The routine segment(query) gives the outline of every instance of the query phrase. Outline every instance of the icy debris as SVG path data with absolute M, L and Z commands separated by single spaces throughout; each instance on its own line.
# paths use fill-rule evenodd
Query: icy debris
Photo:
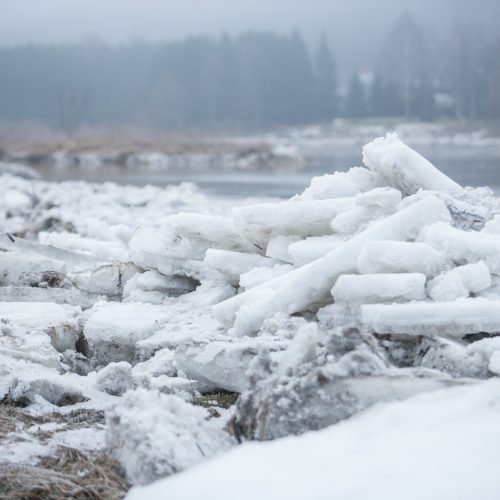
M 169 311 L 160 306 L 140 303 L 106 303 L 102 302 L 96 304 L 89 312 L 88 318 L 84 326 L 84 335 L 88 345 L 90 355 L 95 365 L 105 365 L 112 361 L 133 361 L 136 353 L 136 343 L 149 337 L 161 329 L 162 325 L 170 319 Z
M 491 273 L 500 275 L 500 236 L 481 232 L 460 230 L 442 222 L 438 222 L 429 226 L 424 229 L 418 239 L 424 241 L 439 250 L 444 252 L 458 265 L 469 263 L 475 263 L 482 259 L 489 268 Z
M 234 441 L 222 429 L 223 423 L 218 419 L 208 419 L 208 411 L 200 407 L 196 407 L 173 395 L 166 395 L 142 389 L 126 393 L 113 408 L 106 413 L 106 444 L 114 458 L 118 460 L 124 469 L 128 480 L 133 484 L 147 484 L 157 479 L 179 472 L 200 462 L 231 446 Z
M 297 435 L 312 430 L 317 430 L 345 419 L 376 403 L 404 399 L 420 392 L 436 390 L 460 383 L 444 375 L 431 371 L 412 369 L 394 371 L 389 369 L 373 338 L 365 337 L 356 329 L 347 329 L 340 332 L 335 331 L 323 338 L 325 346 L 315 353 L 315 327 L 309 324 L 306 330 L 299 330 L 275 372 L 264 354 L 255 359 L 250 369 L 254 374 L 251 380 L 253 384 L 238 400 L 233 424 L 236 433 L 248 438 L 262 440 L 274 439 L 291 434 Z
M 361 273 L 365 274 L 372 273 L 422 273 L 429 277 L 435 276 L 443 270 L 450 269 L 453 265 L 450 259 L 443 253 L 436 250 L 429 245 L 423 243 L 394 241 L 368 241 L 361 251 L 357 260 L 357 270 Z
M 91 272 L 90 276 L 80 275 L 74 276 L 74 282 L 80 289 L 92 294 L 100 295 L 106 295 L 112 297 L 122 296 L 124 287 L 131 278 L 138 272 L 138 268 L 133 264 L 129 262 L 118 262 L 120 263 L 107 264 L 99 267 Z
M 326 236 L 312 237 L 307 238 L 290 244 L 288 248 L 288 252 L 294 265 L 301 266 L 313 261 L 325 255 L 347 241 L 347 235 L 335 234 Z
M 225 250 L 209 249 L 206 253 L 205 257 L 203 261 L 207 267 L 216 271 L 226 279 L 234 286 L 237 286 L 241 275 L 248 272 L 257 267 L 269 267 L 273 266 L 277 263 L 275 260 L 258 255 Z
M 363 229 L 372 222 L 384 216 L 386 216 L 394 212 L 401 201 L 401 192 L 392 188 L 376 188 L 372 190 L 355 196 L 356 207 L 350 210 L 336 216 L 331 223 L 332 230 L 338 232 L 351 235 Z
M 37 286 L 44 282 L 48 286 L 59 286 L 65 279 L 66 267 L 64 262 L 45 258 L 32 256 L 28 257 L 11 252 L 0 252 L 0 285 L 18 285 Z
M 194 291 L 181 296 L 178 300 L 188 304 L 192 304 L 193 306 L 204 307 L 211 306 L 235 295 L 236 289 L 230 284 L 218 281 L 204 280 Z
M 450 375 L 455 378 L 467 377 L 474 378 L 486 378 L 489 376 L 488 369 L 488 364 L 489 358 L 480 354 L 473 349 L 468 349 L 475 344 L 466 347 L 452 340 L 441 338 L 426 338 L 419 344 L 419 354 L 414 361 L 415 364 L 424 367 L 437 370 Z
M 289 344 L 283 340 L 272 338 L 266 338 L 262 336 L 256 339 L 245 339 L 229 341 L 213 341 L 209 343 L 177 348 L 175 355 L 176 365 L 191 378 L 202 382 L 209 387 L 224 389 L 228 391 L 241 393 L 248 388 L 248 379 L 246 373 L 251 362 L 261 348 L 270 351 L 281 351 Z
M 300 236 L 296 235 L 292 235 L 290 236 L 277 236 L 270 239 L 267 245 L 266 250 L 266 256 L 271 258 L 285 262 L 291 263 L 293 259 L 289 253 L 289 249 L 292 244 L 296 242 L 303 241 Z
M 120 396 L 129 390 L 137 388 L 137 384 L 132 374 L 132 366 L 128 363 L 123 361 L 116 363 L 111 363 L 98 371 L 96 379 L 96 385 L 98 389 L 115 396 Z
M 171 216 L 164 221 L 163 226 L 165 233 L 177 239 L 187 238 L 200 244 L 205 243 L 211 247 L 228 249 L 233 250 L 239 250 L 246 247 L 244 243 L 233 219 L 227 216 L 192 213 L 180 213 Z
M 172 299 L 163 306 L 156 306 L 155 310 L 165 314 L 165 320 L 160 328 L 154 333 L 142 340 L 137 341 L 136 346 L 138 359 L 143 361 L 149 358 L 156 352 L 164 348 L 170 348 L 174 349 L 181 345 L 188 345 L 211 342 L 217 340 L 227 340 L 224 330 L 214 317 L 210 308 L 177 299 Z M 139 307 L 140 303 L 135 305 Z
M 427 197 L 374 224 L 324 256 L 304 266 L 247 291 L 214 306 L 215 316 L 224 324 L 233 324 L 235 333 L 242 335 L 256 332 L 264 319 L 279 311 L 291 313 L 295 313 L 321 304 L 340 275 L 354 272 L 359 254 L 367 241 L 380 240 L 407 240 L 415 238 L 423 226 L 438 220 L 449 221 L 449 214 L 443 202 L 434 197 Z
M 23 406 L 27 406 L 35 401 L 40 397 L 49 403 L 56 406 L 70 406 L 86 400 L 85 396 L 71 384 L 66 384 L 63 380 L 59 380 L 48 378 L 29 379 L 29 380 L 15 378 L 14 377 L 8 390 L 8 401 Z
M 59 304 L 67 304 L 75 306 L 79 306 L 85 309 L 89 308 L 102 297 L 76 289 L 58 288 L 41 288 L 25 286 L 0 286 L 0 302 L 43 302 Z
M 388 215 L 389 211 L 374 207 L 359 206 L 336 216 L 332 221 L 330 225 L 331 229 L 335 232 L 351 235 L 365 228 L 372 222 L 384 215 Z
M 363 147 L 363 161 L 371 170 L 380 175 L 387 184 L 400 190 L 406 195 L 413 194 L 422 189 L 433 191 L 459 191 L 462 187 L 442 173 L 428 161 L 405 144 L 394 134 L 389 134 L 384 138 L 379 138 Z
M 176 377 L 178 374 L 178 369 L 175 360 L 175 351 L 168 348 L 164 348 L 157 351 L 153 356 L 146 360 L 137 364 L 132 368 L 133 376 L 136 377 L 157 377 L 162 375 L 166 375 L 170 377 Z
M 51 344 L 49 336 L 42 331 L 11 325 L 7 320 L 3 319 L 0 322 L 0 355 L 4 356 L 8 356 L 14 359 L 24 360 L 31 363 L 34 363 L 58 370 L 61 368 L 60 358 L 59 354 Z
M 395 209 L 402 200 L 402 195 L 399 190 L 389 187 L 378 187 L 380 188 L 375 188 L 355 196 L 355 202 L 358 207 L 367 207 L 385 209 Z
M 13 325 L 30 329 L 34 329 L 46 333 L 49 337 L 53 346 L 61 352 L 67 349 L 74 349 L 79 336 L 79 330 L 77 318 L 75 317 L 78 313 L 78 309 L 67 305 L 60 305 L 51 303 L 35 302 L 0 302 L 0 318 L 9 322 Z
M 303 201 L 296 199 L 278 203 L 268 203 L 241 207 L 233 210 L 233 215 L 237 225 L 243 226 L 245 233 L 250 239 L 253 235 L 257 240 L 268 241 L 271 237 L 279 235 L 297 235 L 302 237 L 322 235 L 331 232 L 329 225 L 332 219 L 339 214 L 355 207 L 355 203 L 353 197 L 310 201 Z
M 500 351 L 495 351 L 497 352 L 494 352 L 490 359 L 488 366 L 489 370 L 494 374 L 498 376 L 500 376 Z
M 326 174 L 322 176 L 314 177 L 311 182 L 309 187 L 301 194 L 301 199 L 306 200 L 322 200 L 327 199 L 349 197 L 358 194 L 360 191 L 359 187 L 349 179 L 348 174 L 341 172 L 337 172 L 333 174 Z
M 375 274 L 355 275 L 343 274 L 337 281 L 332 289 L 332 294 L 335 302 L 356 303 L 364 304 L 370 303 L 400 301 L 421 300 L 425 298 L 425 288 L 426 278 L 424 274 L 416 273 L 409 273 L 405 274 Z
M 500 349 L 500 337 L 485 338 L 468 345 L 466 349 L 470 357 L 478 357 L 481 361 L 483 365 L 487 365 L 489 372 L 496 375 L 500 375 L 499 357 Z
M 28 261 L 33 258 L 36 260 L 43 257 L 51 261 L 64 262 L 68 271 L 79 271 L 91 269 L 97 267 L 99 260 L 94 257 L 46 245 L 42 245 L 36 242 L 27 240 L 9 235 L 0 234 L 0 251 L 11 252 L 23 257 Z
M 298 329 L 290 344 L 284 353 L 279 363 L 278 371 L 285 374 L 290 370 L 292 370 L 301 364 L 312 361 L 316 358 L 317 352 L 318 331 L 316 323 L 309 323 L 298 328 Z
M 31 181 L 4 175 L 0 184 L 0 229 L 12 234 L 0 235 L 0 363 L 0 396 L 33 415 L 108 410 L 108 445 L 133 483 L 145 483 L 186 468 L 235 443 L 223 430 L 230 412 L 235 417 L 226 427 L 239 438 L 269 439 L 321 429 L 376 405 L 439 389 L 444 401 L 453 387 L 500 375 L 500 238 L 497 231 L 500 202 L 486 189 L 461 188 L 392 135 L 364 147 L 364 166 L 313 179 L 305 192 L 286 201 L 209 199 L 190 185 L 162 188 Z M 240 398 L 231 412 L 212 406 L 211 400 L 231 390 L 230 405 Z M 90 432 L 87 425 L 80 434 L 59 440 L 82 448 Z M 190 404 L 210 404 L 209 412 Z M 383 430 L 381 423 L 371 435 Z
M 492 219 L 487 222 L 482 230 L 483 233 L 493 234 L 500 235 L 500 215 L 496 214 Z
M 256 267 L 240 276 L 239 284 L 242 288 L 249 289 L 262 284 L 275 278 L 284 275 L 293 269 L 292 265 L 286 264 L 276 265 L 273 267 Z
M 128 257 L 128 253 L 121 243 L 112 241 L 102 241 L 66 232 L 40 232 L 38 235 L 40 244 L 48 245 L 62 249 L 93 256 L 98 259 L 106 262 L 121 261 L 126 261 Z
M 142 273 L 137 273 L 123 284 L 123 293 L 124 297 L 131 296 L 135 290 L 139 290 L 145 292 L 158 292 L 162 296 L 177 296 L 194 291 L 196 287 L 196 282 L 188 277 L 182 276 L 166 276 L 154 270 L 150 270 Z
M 427 286 L 429 295 L 434 301 L 443 302 L 468 297 L 470 293 L 477 293 L 491 286 L 491 276 L 488 268 L 484 262 L 480 261 L 474 264 L 469 264 L 457 267 L 453 270 L 442 273 L 429 282 Z
M 455 337 L 461 337 L 468 334 L 479 333 L 495 333 L 500 332 L 500 300 L 489 300 L 482 298 L 469 298 L 445 302 L 417 302 L 397 304 L 366 304 L 360 306 L 360 318 L 361 326 L 369 331 L 381 334 L 427 335 L 431 334 Z M 342 325 L 345 319 L 345 308 L 336 304 L 324 307 L 317 315 L 333 327 Z

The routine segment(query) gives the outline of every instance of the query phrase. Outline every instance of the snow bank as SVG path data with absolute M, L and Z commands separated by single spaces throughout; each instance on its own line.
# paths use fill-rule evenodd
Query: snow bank
M 220 496 L 221 484 L 228 491 L 238 491 L 238 499 L 274 499 L 300 500 L 311 498 L 318 500 L 366 498 L 377 500 L 395 500 L 403 497 L 409 500 L 452 498 L 462 500 L 478 497 L 487 500 L 494 500 L 498 497 L 497 477 L 499 439 L 498 420 L 500 416 L 499 381 L 493 380 L 466 387 L 454 388 L 417 396 L 408 400 L 379 406 L 347 421 L 320 431 L 267 443 L 246 444 L 222 456 L 180 475 L 163 480 L 146 487 L 133 489 L 127 496 L 127 500 L 175 498 L 179 500 L 195 500 L 201 497 L 214 498 Z M 247 481 L 250 470 L 252 481 Z

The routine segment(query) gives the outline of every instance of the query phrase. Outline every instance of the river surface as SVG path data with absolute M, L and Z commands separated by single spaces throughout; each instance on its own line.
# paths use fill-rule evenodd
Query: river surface
M 227 168 L 201 171 L 178 171 L 160 170 L 147 167 L 130 168 L 111 164 L 106 164 L 100 167 L 62 167 L 49 164 L 37 167 L 45 180 L 83 180 L 91 182 L 104 182 L 108 181 L 124 184 L 143 185 L 150 184 L 163 186 L 185 182 L 196 183 L 206 194 L 235 197 L 278 197 L 285 198 L 301 192 L 309 184 L 311 177 L 337 171 L 345 171 L 351 167 L 362 165 L 360 150 L 354 148 L 338 155 L 326 154 L 313 158 L 300 167 L 282 168 L 278 170 L 267 170 L 263 168 L 256 171 L 234 171 Z M 490 186 L 495 192 L 500 194 L 500 151 L 488 149 L 483 151 L 480 147 L 463 148 L 420 148 L 420 152 L 442 171 L 464 186 Z

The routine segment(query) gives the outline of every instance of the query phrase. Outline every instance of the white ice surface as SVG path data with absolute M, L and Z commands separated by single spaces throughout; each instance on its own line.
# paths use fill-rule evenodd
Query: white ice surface
M 236 492 L 239 500 L 349 500 L 369 498 L 373 500 L 441 500 L 445 499 L 468 500 L 475 498 L 494 500 L 498 499 L 498 451 L 500 447 L 500 380 L 492 380 L 469 386 L 447 389 L 424 394 L 402 401 L 374 407 L 346 421 L 320 431 L 264 443 L 249 443 L 177 476 L 165 479 L 144 488 L 135 488 L 126 496 L 127 500 L 158 499 L 194 500 L 220 497 L 221 491 Z
M 442 173 L 428 161 L 415 151 L 398 139 L 397 134 L 389 134 L 384 138 L 378 138 L 363 147 L 363 161 L 367 167 L 381 176 L 388 185 L 399 189 L 405 194 L 412 194 L 421 189 L 441 191 L 451 191 L 460 190 L 461 186 Z
M 335 302 L 356 303 L 370 303 L 400 301 L 421 300 L 425 298 L 425 287 L 426 279 L 424 274 L 416 273 L 408 273 L 406 274 L 375 274 L 355 275 L 343 274 L 337 281 L 332 289 L 332 294 Z

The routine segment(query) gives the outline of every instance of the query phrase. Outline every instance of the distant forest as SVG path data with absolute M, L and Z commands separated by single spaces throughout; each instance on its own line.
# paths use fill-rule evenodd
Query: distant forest
M 430 44 L 413 18 L 405 14 L 388 35 L 372 68 L 356 71 L 345 85 L 340 83 L 333 50 L 323 35 L 314 51 L 310 49 L 297 31 L 287 35 L 254 32 L 235 37 L 223 36 L 219 38 L 199 37 L 161 44 L 139 43 L 113 47 L 98 43 L 62 46 L 28 46 L 0 49 L 0 121 L 40 121 L 70 133 L 83 124 L 92 125 L 130 124 L 167 130 L 257 128 L 331 121 L 336 118 L 395 117 L 425 120 L 452 118 L 467 120 L 500 118 L 500 40 L 479 40 L 458 29 L 444 42 Z

